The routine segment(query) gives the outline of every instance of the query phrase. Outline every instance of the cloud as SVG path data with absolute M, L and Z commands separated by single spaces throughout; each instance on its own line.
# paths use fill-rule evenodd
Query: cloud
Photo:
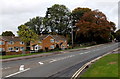
M 0 0 L 0 23 L 2 27 L 0 29 L 0 33 L 4 32 L 2 31 L 10 30 L 12 31 L 17 35 L 16 33 L 17 29 L 18 26 L 25 23 L 26 22 L 31 18 L 35 17 L 36 16 L 43 16 L 44 18 L 47 8 L 50 7 L 55 4 L 61 4 L 65 5 L 71 10 L 72 10 L 77 7 L 86 7 L 90 8 L 94 10 L 94 9 L 98 9 L 104 13 L 105 13 L 105 14 L 108 18 L 110 20 L 116 23 L 117 25 L 118 11 L 117 13 L 118 9 L 117 3 L 118 5 L 118 0 L 109 0 L 109 2 L 104 0 Z

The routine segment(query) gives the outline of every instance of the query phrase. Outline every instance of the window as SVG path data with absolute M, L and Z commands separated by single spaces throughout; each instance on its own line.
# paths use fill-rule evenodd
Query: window
M 9 41 L 8 44 L 14 44 L 14 42 L 13 41 Z
M 4 48 L 0 48 L 0 52 L 5 50 L 4 49 Z
M 42 43 L 40 40 L 39 43 Z
M 66 39 L 65 42 L 67 42 Z
M 24 50 L 24 47 L 20 47 L 20 50 Z
M 39 46 L 39 49 L 42 49 L 42 46 Z
M 20 44 L 24 44 L 24 42 L 20 42 Z
M 51 42 L 54 42 L 54 39 L 50 39 Z
M 0 41 L 0 45 L 4 45 L 4 42 L 2 41 Z
M 38 47 L 35 47 L 35 49 L 38 49 Z
M 13 51 L 13 47 L 9 47 L 9 51 Z
M 50 48 L 53 49 L 54 49 L 54 45 L 51 45 Z
M 15 50 L 19 50 L 19 47 L 14 47 Z

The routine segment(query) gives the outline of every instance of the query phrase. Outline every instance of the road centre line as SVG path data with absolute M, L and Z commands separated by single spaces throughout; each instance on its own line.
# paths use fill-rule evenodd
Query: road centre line
M 51 63 L 56 61 L 58 60 L 53 59 L 53 60 L 48 63 Z
M 4 77 L 7 77 L 5 78 L 13 76 L 26 71 L 30 70 L 30 68 L 27 68 L 27 69 L 14 73 Z
M 9 69 L 11 67 L 7 67 L 5 68 L 0 68 L 1 69 Z

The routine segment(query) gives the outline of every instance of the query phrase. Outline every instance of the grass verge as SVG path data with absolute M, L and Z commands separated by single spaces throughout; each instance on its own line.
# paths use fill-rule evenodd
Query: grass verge
M 119 76 L 120 78 L 120 73 L 118 76 L 118 69 L 119 65 L 118 64 L 118 55 L 120 56 L 120 54 L 109 54 L 109 55 L 106 56 L 97 61 L 93 64 L 89 67 L 91 68 L 87 68 L 89 69 L 80 76 L 81 77 L 118 77 Z

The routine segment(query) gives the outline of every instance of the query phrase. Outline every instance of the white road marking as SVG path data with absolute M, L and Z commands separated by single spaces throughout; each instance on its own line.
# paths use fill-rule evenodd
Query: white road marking
M 5 69 L 9 69 L 11 67 L 5 67 L 7 68 L 3 68 Z
M 45 63 L 42 62 L 37 62 L 42 65 L 43 64 Z
M 21 65 L 19 69 L 19 71 L 23 71 L 24 69 L 24 65 Z
M 7 67 L 5 68 L 0 68 L 0 69 L 4 70 L 2 69 L 9 69 L 11 67 Z
M 86 53 L 84 54 L 91 52 L 89 51 L 83 53 Z
M 51 63 L 56 61 L 58 60 L 53 59 L 53 60 L 48 63 Z
M 79 53 L 80 55 L 85 53 Z
M 30 68 L 27 68 L 27 69 L 14 73 L 7 76 L 6 77 L 6 78 L 9 77 L 13 76 L 26 71 L 30 70 Z

